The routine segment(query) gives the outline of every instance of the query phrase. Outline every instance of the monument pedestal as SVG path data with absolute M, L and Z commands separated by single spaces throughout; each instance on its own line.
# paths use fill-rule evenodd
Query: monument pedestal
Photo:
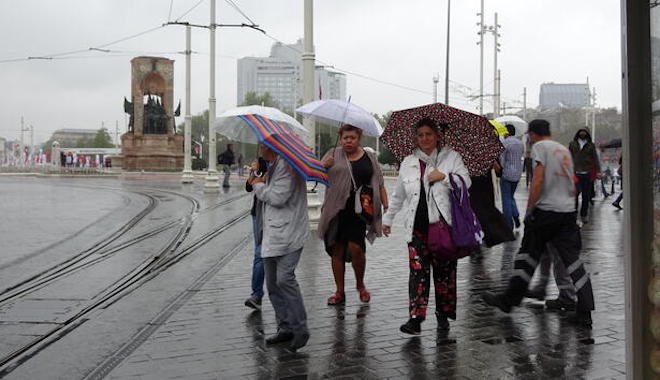
M 182 170 L 184 158 L 182 147 L 184 137 L 179 135 L 151 134 L 139 135 L 127 133 L 121 136 L 122 144 L 122 166 L 124 170 Z

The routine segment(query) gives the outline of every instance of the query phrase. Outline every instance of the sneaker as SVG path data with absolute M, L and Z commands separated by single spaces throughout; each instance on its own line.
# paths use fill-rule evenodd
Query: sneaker
M 561 298 L 546 300 L 545 305 L 548 310 L 567 311 L 574 311 L 576 307 L 576 303 L 574 301 Z
M 536 299 L 542 301 L 545 299 L 546 293 L 545 289 L 541 288 L 535 288 L 526 291 L 525 296 L 527 298 L 531 298 Z
M 444 314 L 437 312 L 436 311 L 437 326 L 437 330 L 440 331 L 449 331 L 450 327 L 450 325 L 448 319 Z
M 304 332 L 302 333 L 298 333 L 294 334 L 289 347 L 291 351 L 295 352 L 306 345 L 308 341 L 310 336 L 308 332 Z
M 513 219 L 515 228 L 520 228 L 521 224 L 519 217 L 514 217 Z
M 244 305 L 250 308 L 260 311 L 262 302 L 261 299 L 254 296 L 250 296 L 244 303 Z
M 401 332 L 412 335 L 420 335 L 421 331 L 421 320 L 418 318 L 410 318 L 405 324 L 401 325 L 400 330 Z
M 591 313 L 590 311 L 580 311 L 582 312 L 578 312 L 570 313 L 568 316 L 568 320 L 570 323 L 585 327 L 591 328 L 592 324 Z
M 487 291 L 482 294 L 482 298 L 486 304 L 499 308 L 502 312 L 509 313 L 511 310 L 511 306 L 505 300 L 504 295 L 500 294 L 497 294 Z
M 619 202 L 613 202 L 612 205 L 613 206 L 619 210 L 622 210 L 622 208 Z
M 581 220 L 583 224 L 587 224 L 589 221 L 589 220 L 588 216 L 583 216 L 582 215 Z

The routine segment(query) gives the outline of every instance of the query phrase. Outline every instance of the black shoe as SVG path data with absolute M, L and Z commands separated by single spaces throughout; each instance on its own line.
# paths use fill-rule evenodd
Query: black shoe
M 450 329 L 450 325 L 448 319 L 444 314 L 437 312 L 436 311 L 437 326 L 437 330 L 440 331 L 449 331 Z
M 499 308 L 502 312 L 509 313 L 511 310 L 511 305 L 505 302 L 504 296 L 500 294 L 496 294 L 488 291 L 482 294 L 482 298 L 486 304 Z
M 621 207 L 619 202 L 613 202 L 612 205 L 613 206 L 619 210 L 622 210 L 622 207 Z
M 254 309 L 258 311 L 261 311 L 261 303 L 262 305 L 261 299 L 258 298 L 254 296 L 250 296 L 244 303 L 244 305 L 250 308 Z
M 539 288 L 534 288 L 536 289 L 527 290 L 526 294 L 525 292 L 525 297 L 527 298 L 531 298 L 536 299 L 542 301 L 545 299 L 546 293 L 545 289 Z
M 521 223 L 519 217 L 514 217 L 513 219 L 515 228 L 519 228 L 521 225 Z
M 580 311 L 582 312 L 578 312 L 570 313 L 568 316 L 568 320 L 570 323 L 585 327 L 591 328 L 592 324 L 591 313 L 590 311 Z
M 294 334 L 293 338 L 291 341 L 289 348 L 294 352 L 303 347 L 306 345 L 310 336 L 308 332 L 298 334 Z
M 401 325 L 400 330 L 402 332 L 408 334 L 415 335 L 419 335 L 421 332 L 421 320 L 418 318 L 410 318 L 405 324 Z
M 555 310 L 559 311 L 561 310 L 570 311 L 574 311 L 576 307 L 576 303 L 574 301 L 561 298 L 546 300 L 545 305 L 548 310 Z
M 266 344 L 269 345 L 276 344 L 289 341 L 293 339 L 294 338 L 294 334 L 290 332 L 277 332 L 277 333 L 269 337 L 265 340 Z

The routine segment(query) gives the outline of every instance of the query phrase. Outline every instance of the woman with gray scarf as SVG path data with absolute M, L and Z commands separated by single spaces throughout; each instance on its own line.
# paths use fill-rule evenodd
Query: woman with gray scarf
M 361 301 L 365 303 L 370 302 L 370 295 L 364 284 L 364 275 L 366 267 L 366 247 L 365 236 L 372 244 L 376 236 L 382 236 L 381 217 L 382 219 L 381 205 L 387 210 L 388 203 L 382 172 L 375 156 L 365 151 L 360 145 L 362 130 L 351 125 L 343 125 L 339 131 L 340 148 L 335 148 L 326 154 L 322 161 L 324 166 L 328 169 L 329 186 L 326 191 L 318 231 L 319 237 L 324 239 L 326 252 L 331 256 L 332 270 L 337 290 L 327 300 L 327 305 L 339 305 L 345 303 L 344 281 L 345 277 L 345 262 L 351 262 L 355 273 L 357 290 Z M 355 213 L 355 193 L 362 185 L 373 189 L 373 219 L 369 225 Z
M 430 273 L 433 268 L 433 282 L 436 299 L 436 316 L 439 330 L 449 330 L 449 319 L 456 320 L 456 275 L 457 261 L 441 259 L 437 253 L 429 251 L 427 242 L 429 225 L 438 221 L 450 226 L 452 222 L 449 173 L 462 176 L 468 188 L 471 184 L 469 174 L 460 155 L 449 147 L 439 145 L 440 137 L 438 127 L 434 121 L 429 119 L 422 119 L 413 127 L 418 148 L 402 161 L 395 189 L 390 200 L 390 208 L 383 217 L 383 234 L 389 236 L 395 215 L 400 211 L 404 212 L 404 232 L 407 236 L 410 272 L 409 281 L 409 320 L 400 327 L 401 332 L 416 335 L 421 333 L 421 323 L 425 320 L 430 290 Z

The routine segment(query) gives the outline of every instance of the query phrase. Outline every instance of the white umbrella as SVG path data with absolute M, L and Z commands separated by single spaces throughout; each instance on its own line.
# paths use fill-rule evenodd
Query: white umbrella
M 247 115 L 259 115 L 278 122 L 287 130 L 300 137 L 305 139 L 308 134 L 307 129 L 295 119 L 287 114 L 275 108 L 255 105 L 243 106 L 230 109 L 218 115 L 214 123 L 215 131 L 231 140 L 246 143 L 258 144 L 257 137 L 250 127 L 240 116 Z
M 495 118 L 494 120 L 506 125 L 506 124 L 510 124 L 514 126 L 516 130 L 516 135 L 521 136 L 527 131 L 528 123 L 521 118 L 515 115 L 505 115 Z
M 296 109 L 296 112 L 304 116 L 309 117 L 320 123 L 332 126 L 339 127 L 345 124 L 349 124 L 361 129 L 367 135 L 377 137 L 383 133 L 383 129 L 374 116 L 362 108 L 350 102 L 336 99 L 329 99 L 327 100 L 319 100 L 308 103 Z

